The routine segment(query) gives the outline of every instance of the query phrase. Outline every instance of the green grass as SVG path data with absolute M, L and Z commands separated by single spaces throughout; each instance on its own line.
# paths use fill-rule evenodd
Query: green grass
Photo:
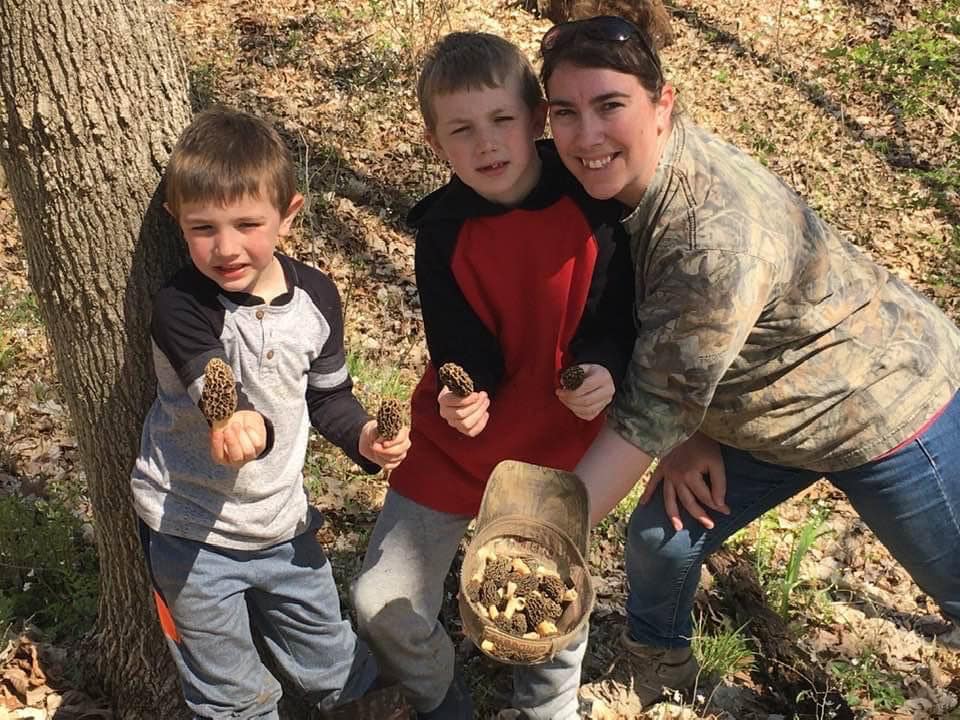
M 0 327 L 0 372 L 4 372 L 13 366 L 17 359 L 18 351 L 18 345 L 16 339 L 12 337 L 10 333 Z
M 211 63 L 203 63 L 188 68 L 188 75 L 191 107 L 194 112 L 198 112 L 216 103 L 218 98 L 217 88 L 219 77 L 216 69 Z
M 0 283 L 0 372 L 5 372 L 14 366 L 21 357 L 24 349 L 23 340 L 34 334 L 30 332 L 42 328 L 42 322 L 36 296 L 29 288 L 23 290 L 4 283 Z
M 825 53 L 833 62 L 833 73 L 843 88 L 875 97 L 893 116 L 918 117 L 941 124 L 948 143 L 931 166 L 909 167 L 908 172 L 918 178 L 928 190 L 919 204 L 936 208 L 948 218 L 955 218 L 958 211 L 957 198 L 960 193 L 960 164 L 956 159 L 960 151 L 960 131 L 948 109 L 960 105 L 960 0 L 946 0 L 930 4 L 918 14 L 919 23 L 913 28 L 896 30 L 888 36 L 850 47 L 836 46 Z M 892 147 L 889 139 L 867 139 L 868 145 L 881 156 L 888 156 Z M 947 282 L 956 282 L 958 278 L 946 277 Z M 916 204 L 916 197 L 904 201 Z
M 773 558 L 781 529 L 776 507 L 763 515 L 752 523 L 734 533 L 727 541 L 731 546 L 742 548 L 753 554 L 754 568 L 761 586 L 765 587 L 769 585 L 774 574 Z
M 385 365 L 382 358 L 378 355 L 365 354 L 358 351 L 350 351 L 347 356 L 347 364 L 348 370 L 358 390 L 369 402 L 379 398 L 393 398 L 405 401 L 410 396 L 413 388 L 406 374 L 402 372 L 403 357 L 397 358 Z
M 694 623 L 694 636 L 691 642 L 692 650 L 704 674 L 718 676 L 722 678 L 730 676 L 739 671 L 751 671 L 755 664 L 754 655 L 744 630 L 746 624 L 736 628 L 726 626 L 711 633 L 706 631 L 702 616 L 697 616 Z
M 742 121 L 737 130 L 744 134 L 748 139 L 752 155 L 762 164 L 766 166 L 769 164 L 770 157 L 777 153 L 777 147 L 770 137 L 763 132 L 758 130 L 748 121 Z
M 98 597 L 98 563 L 95 548 L 82 539 L 82 522 L 69 510 L 66 502 L 58 498 L 38 499 L 9 495 L 0 497 L 0 624 L 17 624 L 28 622 L 54 642 L 77 639 L 91 627 L 96 616 Z
M 786 620 L 798 608 L 813 609 L 820 613 L 827 613 L 830 602 L 824 602 L 823 591 L 810 584 L 801 574 L 802 562 L 819 539 L 830 533 L 823 526 L 829 514 L 829 509 L 819 505 L 809 507 L 810 518 L 799 528 L 785 527 L 775 508 L 762 515 L 758 520 L 734 534 L 729 541 L 733 546 L 738 546 L 752 553 L 759 583 L 772 607 Z M 786 543 L 791 543 L 785 566 L 779 559 L 783 556 Z
M 791 598 L 796 590 L 805 582 L 800 574 L 801 563 L 817 540 L 831 531 L 823 529 L 824 517 L 819 513 L 815 513 L 801 528 L 794 537 L 788 563 L 783 575 L 774 589 L 775 594 L 779 599 L 779 614 L 785 619 L 789 617 L 791 606 Z
M 37 328 L 43 325 L 36 296 L 32 290 L 21 291 L 6 284 L 0 284 L 0 322 L 5 328 L 14 325 L 23 325 Z
M 960 0 L 946 0 L 920 14 L 922 25 L 906 30 L 897 30 L 886 38 L 873 40 L 850 48 L 839 46 L 828 51 L 827 56 L 835 60 L 837 77 L 844 86 L 850 87 L 855 84 L 863 91 L 887 99 L 908 115 L 925 115 L 931 113 L 932 100 L 943 98 L 960 99 Z
M 894 675 L 886 672 L 879 667 L 877 659 L 872 653 L 866 652 L 851 660 L 835 660 L 828 665 L 828 670 L 840 683 L 843 688 L 847 701 L 851 707 L 860 707 L 867 704 L 874 710 L 894 710 L 901 706 L 905 701 L 901 683 Z

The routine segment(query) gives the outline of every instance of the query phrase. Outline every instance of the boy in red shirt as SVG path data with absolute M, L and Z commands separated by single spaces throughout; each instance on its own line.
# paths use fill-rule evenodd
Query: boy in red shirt
M 461 539 L 478 508 L 488 476 L 497 463 L 508 458 L 571 470 L 597 434 L 633 346 L 631 263 L 616 204 L 591 200 L 560 162 L 550 142 L 537 143 L 545 124 L 545 106 L 535 73 L 521 51 L 502 38 L 481 33 L 454 33 L 440 40 L 428 54 L 417 88 L 429 144 L 455 171 L 450 182 L 421 201 L 409 215 L 417 230 L 416 272 L 431 363 L 412 397 L 412 446 L 406 460 L 390 477 L 391 486 L 352 593 L 360 630 L 375 651 L 384 674 L 399 683 L 422 718 L 473 718 L 472 704 L 460 678 L 454 679 L 454 648 L 438 618 L 443 599 L 443 584 Z M 517 669 L 512 704 L 528 717 L 561 720 L 577 717 L 577 693 L 587 634 L 546 665 Z M 449 361 L 462 366 L 473 380 L 475 391 L 463 399 L 440 386 L 435 370 Z M 577 390 L 559 390 L 559 371 L 575 363 L 583 368 L 587 378 Z

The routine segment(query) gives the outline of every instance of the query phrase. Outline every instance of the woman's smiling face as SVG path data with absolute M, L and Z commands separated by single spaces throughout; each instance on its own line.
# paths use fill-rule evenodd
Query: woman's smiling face
M 656 103 L 636 76 L 607 68 L 585 68 L 563 61 L 551 73 L 547 85 L 552 133 L 562 160 L 591 196 L 600 199 L 615 198 L 631 208 L 638 204 L 656 169 L 662 149 L 669 134 L 674 95 L 671 85 L 665 84 Z

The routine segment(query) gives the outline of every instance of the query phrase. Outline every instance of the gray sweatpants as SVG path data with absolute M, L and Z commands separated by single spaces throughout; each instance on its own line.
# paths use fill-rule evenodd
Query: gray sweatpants
M 310 703 L 323 710 L 359 697 L 369 688 L 378 674 L 374 657 L 341 615 L 337 589 L 327 560 L 312 530 L 273 547 L 254 551 L 229 550 L 152 531 L 141 522 L 141 536 L 162 625 L 180 677 L 185 699 L 195 717 L 207 720 L 245 719 L 278 720 L 277 703 L 282 692 L 279 683 L 263 664 L 253 641 L 255 627 L 279 666 Z
M 352 599 L 358 622 L 358 631 L 376 654 L 382 673 L 399 683 L 415 708 L 422 712 L 432 710 L 440 704 L 453 678 L 455 655 L 453 644 L 438 619 L 443 599 L 444 580 L 471 518 L 432 510 L 390 490 L 373 531 L 361 572 L 352 586 Z M 566 720 L 579 718 L 577 711 L 581 664 L 586 648 L 587 628 L 579 639 L 550 662 L 542 665 L 515 668 L 512 706 L 534 720 Z

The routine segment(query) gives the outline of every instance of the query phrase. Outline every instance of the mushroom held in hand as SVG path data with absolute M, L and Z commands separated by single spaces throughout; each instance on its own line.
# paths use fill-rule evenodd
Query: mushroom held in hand
M 237 402 L 236 382 L 231 367 L 220 358 L 212 358 L 205 367 L 204 374 L 204 383 L 200 403 L 200 409 L 211 425 L 214 430 L 219 430 L 226 426 L 227 422 L 236 410 Z
M 439 379 L 442 385 L 446 386 L 451 392 L 460 397 L 465 397 L 471 394 L 474 390 L 474 385 L 472 380 L 464 369 L 454 363 L 446 363 L 439 368 L 438 373 Z
M 399 401 L 394 399 L 384 399 L 381 404 L 376 418 L 377 428 L 377 435 L 383 440 L 391 440 L 395 439 L 403 425 L 403 416 L 402 407 Z
M 578 389 L 584 381 L 586 374 L 583 368 L 578 365 L 573 365 L 564 369 L 560 374 L 560 384 L 563 389 L 572 391 Z

